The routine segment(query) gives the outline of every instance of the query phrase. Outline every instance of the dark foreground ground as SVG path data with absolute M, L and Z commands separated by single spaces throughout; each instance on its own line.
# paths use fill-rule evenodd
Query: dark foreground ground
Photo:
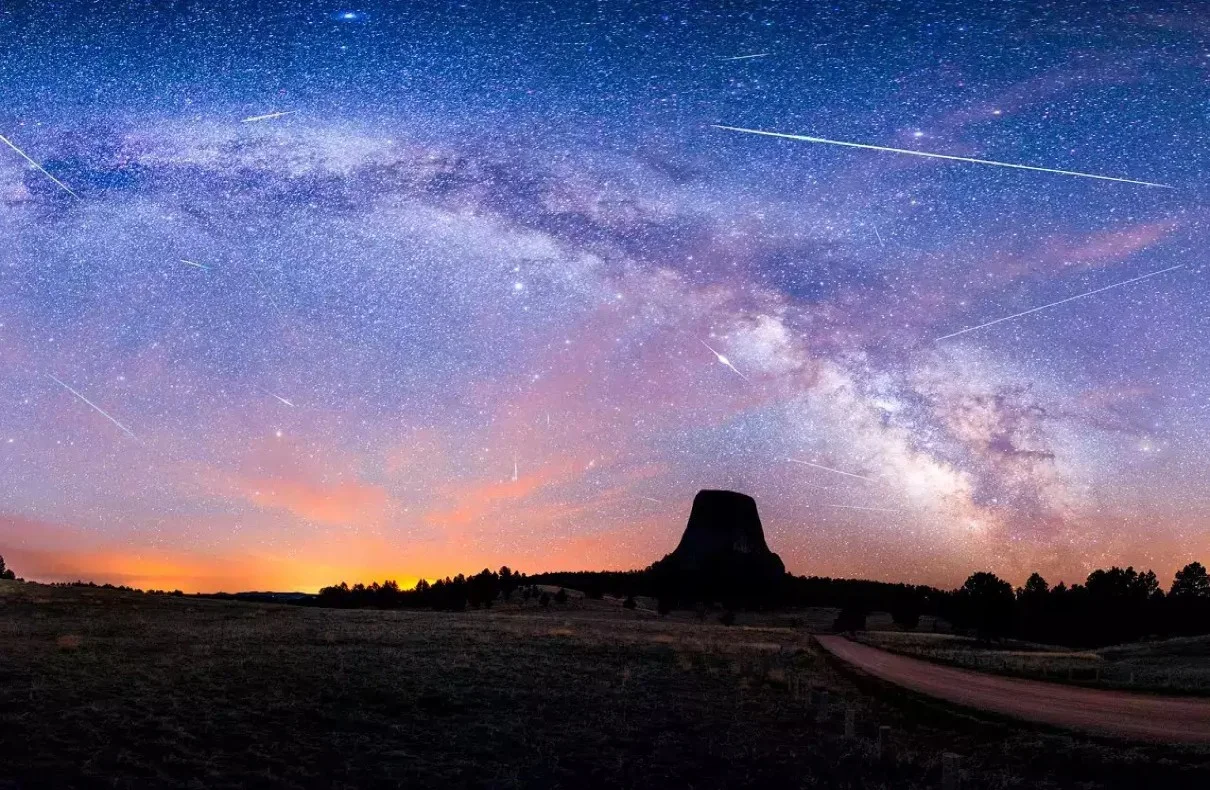
M 462 614 L 320 610 L 0 583 L 0 788 L 53 787 L 576 787 L 941 787 L 941 752 L 961 754 L 964 788 L 1129 787 L 1204 787 L 1210 776 L 1210 750 L 1102 741 L 969 718 L 839 672 L 800 629 L 666 621 L 597 602 L 576 602 L 563 609 L 511 608 Z M 821 717 L 794 690 L 809 685 L 830 693 Z M 872 743 L 879 724 L 892 727 L 890 757 L 878 761 Z M 844 709 L 856 710 L 857 738 L 844 738 Z
M 1210 697 L 1210 635 L 1179 637 L 1084 650 L 1010 639 L 990 642 L 920 629 L 909 633 L 886 630 L 861 632 L 856 637 L 858 641 L 883 650 L 943 664 L 977 670 L 981 672 L 1083 686 L 1088 688 L 1139 691 L 1162 695 Z
M 839 635 L 819 635 L 816 642 L 832 655 L 863 672 L 915 692 L 969 708 L 994 712 L 1011 718 L 1115 737 L 1168 743 L 1181 742 L 1210 746 L 1210 699 L 1081 687 L 1002 676 L 944 665 L 878 649 Z

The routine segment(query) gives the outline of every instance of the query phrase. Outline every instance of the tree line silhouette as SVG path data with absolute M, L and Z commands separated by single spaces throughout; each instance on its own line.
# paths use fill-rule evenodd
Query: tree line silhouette
M 510 600 L 515 592 L 526 583 L 526 576 L 505 566 L 498 571 L 487 569 L 470 576 L 460 574 L 452 578 L 439 579 L 431 583 L 421 578 L 412 589 L 403 589 L 393 580 L 366 585 L 361 583 L 350 586 L 345 582 L 321 589 L 315 598 L 302 602 L 320 606 L 339 608 L 378 608 L 389 609 L 404 608 L 460 611 L 469 608 L 490 608 L 497 599 Z M 524 596 L 533 595 L 533 585 L 525 585 Z
M 939 613 L 957 626 L 986 639 L 1014 636 L 1027 640 L 1081 647 L 1092 647 L 1147 639 L 1210 633 L 1210 577 L 1201 562 L 1191 562 L 1177 572 L 1167 592 L 1162 589 L 1154 571 L 1137 572 L 1133 567 L 1094 570 L 1082 584 L 1050 586 L 1040 574 L 1033 573 L 1022 587 L 1014 590 L 1010 584 L 990 573 L 975 573 L 945 600 Z
M 896 624 L 907 631 L 916 628 L 924 614 L 951 622 L 956 629 L 984 639 L 1015 638 L 1078 647 L 1091 647 L 1151 638 L 1210 633 L 1210 575 L 1202 564 L 1193 561 L 1177 572 L 1168 590 L 1164 592 L 1154 571 L 1137 572 L 1133 567 L 1094 570 L 1082 584 L 1050 586 L 1040 574 L 1034 573 L 1020 589 L 990 572 L 973 573 L 960 588 L 948 591 L 926 586 L 786 574 L 775 591 L 759 600 L 746 600 L 744 608 L 836 607 L 842 610 L 835 624 L 837 630 L 862 630 L 869 612 L 888 612 Z M 403 590 L 394 582 L 325 587 L 309 604 L 345 608 L 423 608 L 453 611 L 490 606 L 497 600 L 508 600 L 520 589 L 524 596 L 542 597 L 537 585 L 579 590 L 591 599 L 608 595 L 625 599 L 627 608 L 635 608 L 635 596 L 657 598 L 660 613 L 686 606 L 686 597 L 664 588 L 665 580 L 648 570 L 550 572 L 527 576 L 504 567 L 498 573 L 486 569 L 477 574 L 418 583 L 412 590 Z M 703 603 L 721 603 L 729 609 L 745 596 L 722 594 Z M 706 583 L 696 589 L 713 589 Z
M 862 630 L 869 612 L 888 612 L 896 624 L 907 631 L 917 627 L 923 614 L 941 618 L 958 630 L 989 640 L 1009 637 L 1075 647 L 1092 647 L 1147 639 L 1210 633 L 1210 574 L 1200 562 L 1191 562 L 1178 571 L 1166 592 L 1154 572 L 1116 567 L 1095 570 L 1080 584 L 1051 586 L 1036 572 L 1019 589 L 990 572 L 975 572 L 958 589 L 947 591 L 928 586 L 786 574 L 777 586 L 756 599 L 747 591 L 730 591 L 708 581 L 694 585 L 692 593 L 713 596 L 698 603 L 750 609 L 814 607 L 839 607 L 835 630 Z M 317 595 L 261 593 L 213 594 L 204 597 L 261 600 L 335 608 L 403 608 L 460 611 L 469 608 L 490 608 L 497 601 L 536 599 L 542 606 L 567 601 L 566 589 L 581 590 L 587 598 L 622 597 L 625 609 L 637 608 L 636 596 L 655 598 L 660 614 L 689 605 L 686 590 L 668 590 L 668 578 L 646 570 L 553 572 L 528 575 L 505 568 L 417 583 L 409 590 L 392 581 L 325 586 Z M 82 586 L 143 592 L 130 587 L 79 581 L 56 586 Z M 0 556 L 0 579 L 17 579 Z M 148 594 L 184 595 L 179 591 L 147 590 Z M 559 587 L 553 595 L 538 586 Z

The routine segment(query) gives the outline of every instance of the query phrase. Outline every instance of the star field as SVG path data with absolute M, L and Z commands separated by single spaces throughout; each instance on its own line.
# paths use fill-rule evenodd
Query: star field
M 335 6 L 318 3 L 63 4 L 39 10 L 21 3 L 0 8 L 1 133 L 14 147 L 0 147 L 0 543 L 9 565 L 32 579 L 79 578 L 190 590 L 311 589 L 341 580 L 431 577 L 505 564 L 528 571 L 642 567 L 674 547 L 697 488 L 731 487 L 756 496 L 770 543 L 792 571 L 952 585 L 979 569 L 1021 582 L 1031 570 L 1068 583 L 1105 564 L 1152 567 L 1162 576 L 1210 551 L 1204 480 L 1210 456 L 1210 322 L 1205 265 L 1209 14 L 1195 3 L 1166 12 L 1093 3 L 486 3 Z M 1172 189 L 729 131 L 723 126 L 1164 184 Z

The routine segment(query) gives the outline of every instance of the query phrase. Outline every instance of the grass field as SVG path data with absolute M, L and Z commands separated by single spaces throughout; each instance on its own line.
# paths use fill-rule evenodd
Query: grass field
M 1054 646 L 1009 640 L 999 643 L 982 643 L 969 638 L 938 634 L 867 631 L 858 636 L 859 641 L 887 650 L 943 663 L 1002 674 L 1098 687 L 1177 694 L 1210 695 L 1210 637 L 1189 637 L 1081 651 Z
M 1210 774 L 1210 752 L 1104 743 L 1001 723 L 979 723 L 846 675 L 827 663 L 805 629 L 767 625 L 728 626 L 626 611 L 614 602 L 574 601 L 564 609 L 510 606 L 463 614 L 323 610 L 0 582 L 0 788 L 43 787 L 576 787 L 766 787 L 939 788 L 941 752 L 963 755 L 964 788 L 1203 786 Z M 879 724 L 892 727 L 890 757 L 879 762 L 872 745 Z M 821 716 L 797 690 L 810 687 L 830 692 Z M 855 709 L 857 738 L 843 737 L 844 711 Z

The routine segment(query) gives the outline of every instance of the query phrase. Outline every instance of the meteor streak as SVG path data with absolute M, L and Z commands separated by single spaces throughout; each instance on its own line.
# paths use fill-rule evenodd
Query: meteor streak
M 722 61 L 735 61 L 759 58 L 766 57 L 772 53 L 759 53 L 757 54 L 753 54 L 721 58 Z
M 701 340 L 702 344 L 710 350 L 716 357 L 719 362 L 730 369 L 744 380 L 750 384 L 752 383 L 748 377 L 736 369 L 727 357 L 717 352 L 703 340 Z
M 295 407 L 295 404 L 286 399 L 279 396 L 274 393 L 263 388 L 258 388 L 264 393 L 276 399 L 282 403 L 290 407 Z
M 788 458 L 787 461 L 790 462 L 815 468 L 854 478 L 865 480 L 871 482 L 878 482 L 872 478 L 863 476 L 810 462 L 792 458 Z
M 45 375 L 102 415 L 131 437 L 138 440 L 134 433 L 113 417 L 80 393 L 65 383 L 49 373 Z
M 80 197 L 66 185 L 48 172 L 38 163 L 19 148 L 6 137 L 0 134 L 0 140 L 28 162 L 31 165 L 47 177 L 55 184 L 74 198 Z
M 800 135 L 773 132 L 720 125 L 715 124 L 713 128 L 731 131 L 817 143 L 910 155 L 915 156 L 1041 172 L 1162 188 L 1173 189 L 1170 185 L 1116 177 L 997 161 L 919 151 Z
M 180 262 L 203 270 L 208 270 L 208 266 L 192 261 L 185 259 L 180 259 Z
M 1152 277 L 1174 270 L 1184 268 L 1184 263 L 1106 286 L 1021 312 L 994 320 L 986 323 L 971 327 L 937 338 L 940 341 L 1023 316 L 1085 297 Z
M 895 509 L 872 507 L 856 506 L 824 503 L 825 508 L 826 507 L 862 510 L 866 511 L 889 512 L 903 512 L 899 509 Z
M 273 306 L 278 313 L 280 317 L 284 318 L 284 316 L 279 305 L 271 292 L 266 286 L 264 282 L 254 269 L 250 269 L 254 277 Z
M 243 123 L 249 123 L 280 118 L 292 114 L 298 111 L 278 111 L 280 112 L 275 112 L 246 118 L 241 121 Z

